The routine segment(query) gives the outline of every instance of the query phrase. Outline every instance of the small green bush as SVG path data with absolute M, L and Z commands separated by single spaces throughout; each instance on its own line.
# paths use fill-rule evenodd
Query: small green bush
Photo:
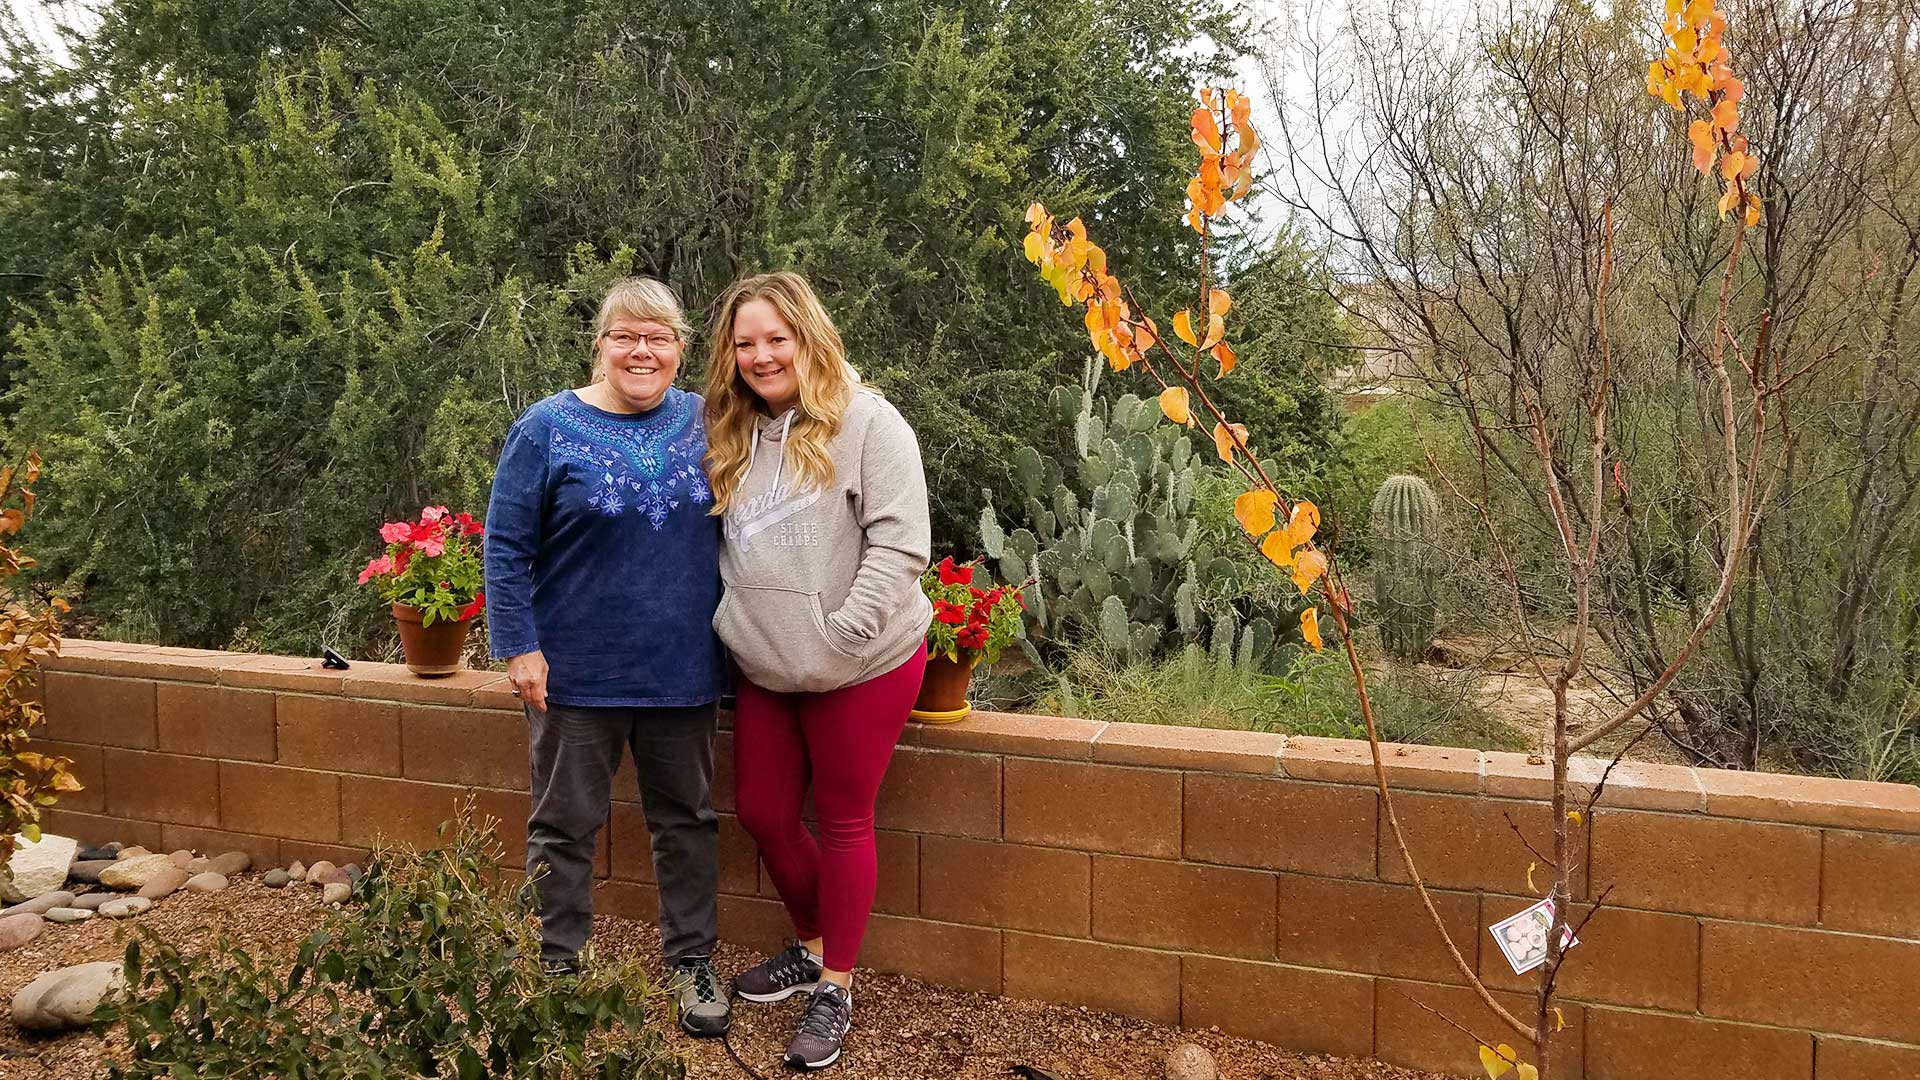
M 423 852 L 383 850 L 356 886 L 351 906 L 334 914 L 301 945 L 289 972 L 281 960 L 251 955 L 224 936 L 203 955 L 188 955 L 144 928 L 125 953 L 126 998 L 103 1007 L 97 1018 L 102 1027 L 124 1020 L 131 1061 L 109 1067 L 108 1080 L 159 1080 L 172 1077 L 319 1080 L 377 1078 L 682 1080 L 686 1071 L 647 1016 L 656 993 L 637 963 L 590 963 L 582 976 L 553 981 L 540 973 L 537 931 L 527 902 L 495 870 L 501 850 L 488 823 L 475 824 L 467 810 L 441 830 L 446 845 Z

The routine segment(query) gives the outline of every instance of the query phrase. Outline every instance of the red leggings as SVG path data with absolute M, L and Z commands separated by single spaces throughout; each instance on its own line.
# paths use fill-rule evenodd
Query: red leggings
M 873 903 L 877 879 L 873 808 L 892 752 L 904 728 L 924 675 L 925 645 L 912 658 L 890 671 L 855 685 L 820 693 L 773 693 L 737 675 L 734 741 L 737 810 L 802 939 L 823 938 L 825 966 L 836 971 L 853 970 Z M 802 822 L 802 806 L 810 781 L 819 823 L 818 843 Z

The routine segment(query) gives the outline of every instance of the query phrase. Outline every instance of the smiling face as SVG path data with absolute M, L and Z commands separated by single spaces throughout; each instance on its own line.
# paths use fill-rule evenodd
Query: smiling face
M 677 374 L 683 342 L 672 327 L 658 322 L 618 316 L 599 337 L 598 360 L 607 403 L 617 412 L 643 412 L 656 407 L 663 399 Z
M 754 299 L 741 304 L 735 312 L 732 329 L 732 343 L 736 365 L 742 379 L 765 403 L 775 416 L 796 405 L 800 396 L 798 342 L 793 329 L 772 303 L 765 299 Z

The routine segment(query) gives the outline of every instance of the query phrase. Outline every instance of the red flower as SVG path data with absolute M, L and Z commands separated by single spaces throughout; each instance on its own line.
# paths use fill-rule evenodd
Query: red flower
M 971 584 L 974 570 L 971 566 L 954 567 L 953 559 L 949 556 L 940 563 L 938 568 L 941 585 Z
M 951 625 L 960 625 L 966 620 L 966 614 L 965 610 L 961 605 L 937 599 L 934 603 L 936 621 Z
M 485 608 L 485 595 L 483 590 L 477 592 L 473 601 L 468 605 L 462 608 L 458 616 L 459 621 L 467 620 L 479 614 Z
M 393 563 L 392 572 L 397 575 L 405 572 L 412 555 L 412 547 L 402 547 L 393 555 Z
M 459 529 L 459 534 L 463 536 L 473 536 L 483 532 L 483 526 L 470 515 L 464 512 L 454 514 L 454 520 Z
M 956 642 L 960 647 L 973 650 L 983 649 L 987 643 L 988 632 L 983 623 L 979 625 L 971 625 L 959 631 L 956 637 Z

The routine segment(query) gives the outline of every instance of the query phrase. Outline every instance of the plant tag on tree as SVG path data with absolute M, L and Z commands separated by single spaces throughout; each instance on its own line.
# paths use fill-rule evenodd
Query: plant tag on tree
M 1547 938 L 1554 916 L 1554 906 L 1551 899 L 1544 899 L 1489 928 L 1491 934 L 1515 972 L 1521 975 L 1544 964 L 1547 958 Z M 1563 927 L 1563 953 L 1579 943 L 1569 927 Z

